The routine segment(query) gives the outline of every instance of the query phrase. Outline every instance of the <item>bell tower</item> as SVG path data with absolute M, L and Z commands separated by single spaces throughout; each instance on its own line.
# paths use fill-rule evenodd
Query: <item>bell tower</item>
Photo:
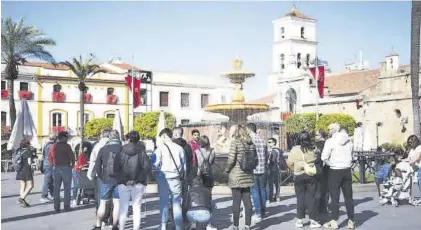
M 273 33 L 272 66 L 272 73 L 269 77 L 269 90 L 273 92 L 279 79 L 296 77 L 301 74 L 304 69 L 315 59 L 317 47 L 316 30 L 316 20 L 307 16 L 298 10 L 294 5 L 289 13 L 286 14 L 280 18 L 273 21 Z

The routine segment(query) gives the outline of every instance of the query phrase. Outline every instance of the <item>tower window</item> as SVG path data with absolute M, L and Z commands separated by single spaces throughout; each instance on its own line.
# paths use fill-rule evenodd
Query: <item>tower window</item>
M 282 70 L 285 69 L 285 65 L 283 64 L 281 64 L 281 68 Z
M 298 53 L 297 56 L 297 68 L 300 68 L 301 66 L 301 53 Z
M 285 38 L 284 34 L 285 30 L 284 27 L 281 27 L 280 34 L 281 32 L 281 37 L 282 39 Z
M 107 95 L 113 95 L 114 91 L 114 88 L 107 88 Z
M 280 54 L 280 66 L 282 71 L 285 67 L 284 63 L 285 55 L 284 54 Z
M 310 54 L 307 54 L 306 57 L 306 65 L 309 66 L 310 60 Z
M 305 39 L 303 38 L 305 38 L 304 35 L 305 32 L 304 27 L 301 27 L 301 38 Z

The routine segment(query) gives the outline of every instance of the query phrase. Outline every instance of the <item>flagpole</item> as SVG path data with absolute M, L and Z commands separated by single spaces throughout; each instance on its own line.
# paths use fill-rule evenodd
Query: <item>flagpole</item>
M 319 89 L 318 82 L 319 78 L 318 61 L 318 57 L 316 52 L 315 67 L 315 73 L 316 77 L 315 75 L 316 83 L 316 121 L 318 120 L 319 116 L 318 108 L 319 100 L 319 91 L 318 87 Z
M 131 68 L 132 66 L 131 75 L 132 81 L 131 81 L 132 97 L 132 102 L 131 106 L 132 110 L 132 130 L 134 126 L 134 82 L 135 78 L 134 74 L 135 76 L 134 69 L 134 57 L 132 54 L 131 61 Z

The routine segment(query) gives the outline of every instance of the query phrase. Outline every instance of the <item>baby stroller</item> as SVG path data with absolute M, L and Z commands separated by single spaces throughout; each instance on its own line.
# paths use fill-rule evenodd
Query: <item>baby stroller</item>
M 401 162 L 396 165 L 395 171 L 395 175 L 389 180 L 382 185 L 383 188 L 381 192 L 381 198 L 382 196 L 381 205 L 386 204 L 390 202 L 394 207 L 398 207 L 401 201 L 405 201 L 414 206 L 421 206 L 421 201 L 416 199 L 412 197 L 412 182 L 415 175 L 415 171 L 408 162 Z
M 80 205 L 81 201 L 84 204 L 88 204 L 91 200 L 95 200 L 95 183 L 88 179 L 87 175 L 88 167 L 82 167 L 77 174 L 79 182 L 78 187 L 76 202 L 77 205 Z

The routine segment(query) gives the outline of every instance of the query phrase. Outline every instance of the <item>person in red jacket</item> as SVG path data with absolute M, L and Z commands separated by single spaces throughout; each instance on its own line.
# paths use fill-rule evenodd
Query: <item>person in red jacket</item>
M 82 167 L 86 167 L 88 165 L 87 160 L 88 149 L 86 148 L 85 147 L 82 153 L 83 154 L 80 154 L 78 159 L 72 171 L 73 183 L 72 195 L 73 197 L 73 205 L 76 206 L 77 204 L 77 194 L 79 181 L 78 178 L 78 173 Z

